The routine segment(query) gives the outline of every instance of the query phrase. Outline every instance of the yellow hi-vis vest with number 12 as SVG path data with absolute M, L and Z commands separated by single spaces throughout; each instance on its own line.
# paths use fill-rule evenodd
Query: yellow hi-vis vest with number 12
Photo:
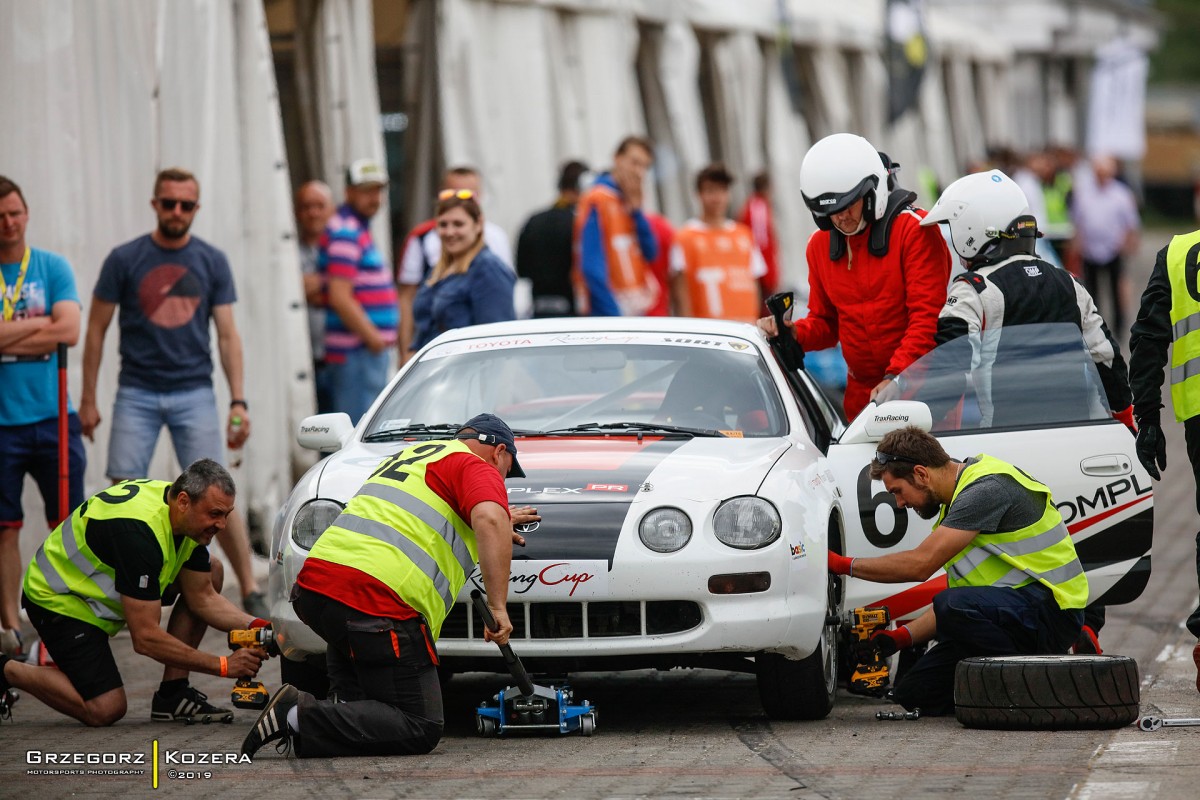
M 308 557 L 357 569 L 387 585 L 427 620 L 435 641 L 456 598 L 479 559 L 474 530 L 425 481 L 428 466 L 455 453 L 472 453 L 461 440 L 423 442 L 408 448 L 383 461 L 312 548 Z
M 1173 238 L 1167 249 L 1166 265 L 1171 287 L 1171 319 L 1173 335 L 1173 349 L 1170 378 L 1172 402 L 1177 421 L 1182 421 L 1200 414 L 1200 230 Z
M 97 557 L 87 544 L 86 535 L 88 523 L 93 520 L 135 519 L 148 525 L 163 552 L 163 567 L 156 578 L 161 594 L 176 577 L 198 544 L 193 538 L 183 537 L 177 550 L 169 516 L 170 507 L 165 497 L 169 483 L 164 481 L 134 480 L 119 483 L 95 495 L 82 504 L 50 534 L 35 555 L 24 576 L 23 592 L 36 604 L 48 610 L 95 625 L 113 636 L 125 626 L 125 615 L 120 595 L 115 586 L 115 570 Z
M 978 479 L 990 475 L 1008 475 L 1028 490 L 1045 496 L 1045 507 L 1042 517 L 1031 525 L 1016 531 L 1000 533 L 980 533 L 945 565 L 949 587 L 971 586 L 982 587 L 992 586 L 1018 588 L 1036 580 L 1051 589 L 1060 609 L 1081 609 L 1087 604 L 1089 593 L 1087 578 L 1061 516 L 1052 500 L 1050 489 L 1008 463 L 986 455 L 979 455 L 976 461 L 963 470 L 950 502 L 939 514 L 935 527 L 940 526 L 949 508 L 962 490 Z

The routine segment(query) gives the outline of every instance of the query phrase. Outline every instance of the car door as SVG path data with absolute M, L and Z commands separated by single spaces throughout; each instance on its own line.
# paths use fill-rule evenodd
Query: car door
M 870 480 L 869 466 L 878 442 L 887 431 L 915 422 L 934 433 L 951 457 L 959 460 L 984 453 L 1014 464 L 1049 487 L 1089 577 L 1090 602 L 1112 605 L 1130 602 L 1138 597 L 1149 579 L 1153 518 L 1152 481 L 1134 455 L 1134 438 L 1126 427 L 1113 419 L 1104 402 L 1098 374 L 1082 349 L 1047 353 L 1038 351 L 1052 335 L 1030 330 L 1031 340 L 1039 343 L 1022 363 L 1019 377 L 1029 385 L 1017 414 L 1001 414 L 997 404 L 991 427 L 981 427 L 989 415 L 979 397 L 989 381 L 979 378 L 977 350 L 973 376 L 944 381 L 945 365 L 963 363 L 935 350 L 900 376 L 900 400 L 869 405 L 829 449 L 828 460 L 842 494 L 845 554 L 855 557 L 872 557 L 915 547 L 931 532 L 932 523 L 907 510 L 898 510 L 881 482 Z M 848 580 L 846 606 L 887 605 L 896 619 L 912 619 L 928 606 L 933 595 L 947 584 L 941 571 L 922 584 L 879 584 L 858 580 Z M 1014 378 L 999 371 L 990 375 L 991 387 Z M 1087 402 L 1080 401 L 1080 386 L 1087 394 Z M 964 336 L 956 347 L 969 346 Z

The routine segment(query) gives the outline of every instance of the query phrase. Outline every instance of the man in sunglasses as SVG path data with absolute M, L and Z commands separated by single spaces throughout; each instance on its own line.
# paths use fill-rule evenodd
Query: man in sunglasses
M 913 426 L 891 432 L 882 439 L 870 468 L 871 479 L 881 480 L 900 508 L 911 508 L 924 519 L 937 519 L 932 533 L 914 549 L 872 558 L 850 558 L 830 551 L 827 562 L 832 573 L 882 583 L 924 582 L 940 569 L 946 569 L 948 587 L 933 597 L 932 609 L 910 623 L 875 635 L 868 644 L 886 658 L 900 650 L 936 639 L 938 643 L 903 674 L 894 689 L 894 700 L 909 710 L 920 708 L 923 715 L 952 714 L 955 667 L 961 659 L 978 656 L 1064 654 L 1079 636 L 1088 595 L 1088 579 L 1048 488 L 1015 466 L 983 454 L 961 461 L 951 459 L 934 436 Z
M 97 385 L 106 334 L 115 313 L 120 308 L 120 370 L 109 439 L 106 474 L 112 482 L 149 477 L 151 460 L 162 426 L 168 427 L 178 463 L 186 465 L 207 457 L 225 466 L 225 447 L 240 449 L 250 435 L 251 423 L 243 382 L 243 350 L 232 307 L 237 298 L 231 269 L 224 252 L 189 232 L 200 208 L 198 179 L 184 168 L 166 168 L 156 176 L 151 204 L 157 223 L 153 231 L 115 248 L 105 260 L 90 304 L 83 356 L 83 380 L 79 412 L 83 435 L 92 441 L 102 419 L 97 402 Z M 235 512 L 217 538 L 238 580 L 246 610 L 256 617 L 266 617 L 268 612 L 251 567 L 249 543 L 243 518 Z M 231 398 L 224 432 L 221 427 L 212 380 L 210 324 L 215 324 L 219 355 Z
M 444 721 L 435 642 L 457 596 L 478 565 L 498 631 L 484 631 L 485 639 L 505 644 L 513 628 L 505 609 L 513 543 L 525 544 L 512 528 L 504 478 L 523 476 L 512 431 L 500 417 L 487 413 L 474 416 L 452 438 L 415 443 L 383 461 L 312 548 L 291 592 L 296 614 L 329 644 L 326 652 L 331 698 L 322 701 L 287 684 L 276 693 L 244 741 L 241 752 L 250 756 L 272 741 L 302 757 L 405 755 L 429 753 L 440 742 Z

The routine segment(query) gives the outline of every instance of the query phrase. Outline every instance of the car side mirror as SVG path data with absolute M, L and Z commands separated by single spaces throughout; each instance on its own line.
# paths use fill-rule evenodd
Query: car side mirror
M 932 414 L 927 404 L 918 401 L 904 400 L 895 400 L 879 405 L 872 402 L 854 419 L 838 441 L 839 444 L 863 443 L 879 442 L 888 432 L 910 426 L 915 426 L 927 432 L 932 429 Z
M 297 429 L 297 441 L 303 448 L 325 452 L 334 452 L 341 449 L 353 434 L 354 427 L 348 414 L 341 412 L 309 416 L 302 420 Z

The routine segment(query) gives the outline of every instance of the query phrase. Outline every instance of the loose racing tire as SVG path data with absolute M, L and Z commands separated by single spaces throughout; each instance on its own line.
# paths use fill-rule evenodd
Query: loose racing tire
M 1015 656 L 968 658 L 957 664 L 954 691 L 956 717 L 962 725 L 972 728 L 1018 730 L 1109 729 L 1131 725 L 1139 716 L 1140 687 L 1136 662 L 1131 657 L 1102 655 L 1056 656 Z
M 816 650 L 806 658 L 796 661 L 776 653 L 761 653 L 756 657 L 757 683 L 761 704 L 768 717 L 779 720 L 818 720 L 827 717 L 833 707 L 839 676 L 839 633 L 841 584 L 839 578 L 830 574 L 828 583 L 826 621 Z
M 285 657 L 280 658 L 280 664 L 281 682 L 293 685 L 299 690 L 313 695 L 319 700 L 325 700 L 329 691 L 329 682 L 324 655 L 309 655 L 304 661 L 295 661 Z

